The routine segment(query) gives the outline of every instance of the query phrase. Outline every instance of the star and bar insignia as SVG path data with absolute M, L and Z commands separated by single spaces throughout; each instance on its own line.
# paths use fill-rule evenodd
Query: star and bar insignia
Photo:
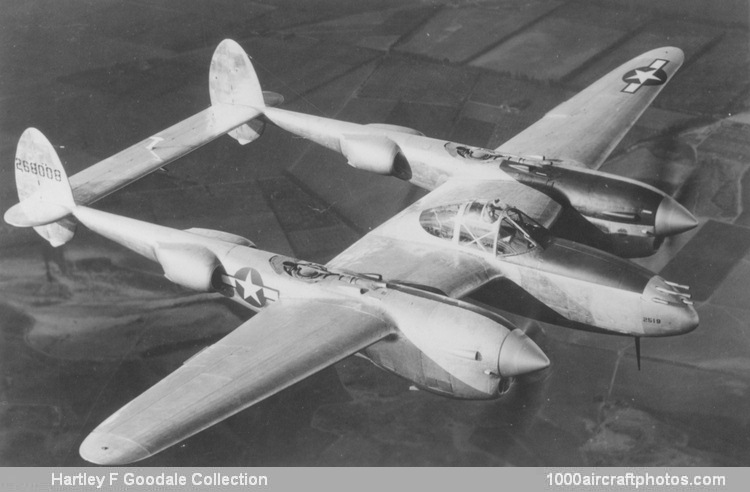
M 237 294 L 246 302 L 256 307 L 262 307 L 266 305 L 268 301 L 278 301 L 279 297 L 279 291 L 265 286 L 259 272 L 252 268 L 246 267 L 237 271 L 234 276 L 222 275 L 222 282 L 234 288 Z
M 668 60 L 656 59 L 647 67 L 640 67 L 629 71 L 623 75 L 622 80 L 628 84 L 621 91 L 632 94 L 637 92 L 642 86 L 650 86 L 661 85 L 666 82 L 668 77 L 663 68 L 668 62 Z

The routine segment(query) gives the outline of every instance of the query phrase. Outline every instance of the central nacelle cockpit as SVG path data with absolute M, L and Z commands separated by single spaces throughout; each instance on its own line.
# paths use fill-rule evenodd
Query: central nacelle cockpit
M 542 226 L 521 211 L 505 204 L 499 199 L 493 200 L 476 200 L 441 206 L 424 210 L 419 217 L 420 224 L 425 231 L 436 237 L 450 241 L 458 245 L 472 248 L 500 256 L 517 255 L 526 253 L 536 248 L 544 248 L 549 240 L 549 232 Z

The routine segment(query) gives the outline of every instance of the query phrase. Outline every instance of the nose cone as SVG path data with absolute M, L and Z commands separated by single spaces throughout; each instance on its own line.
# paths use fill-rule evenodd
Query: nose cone
M 685 287 L 680 288 L 666 282 L 660 276 L 654 276 L 649 282 L 644 291 L 642 299 L 643 327 L 644 336 L 668 336 L 685 334 L 695 329 L 699 324 L 699 317 L 687 293 L 683 291 Z
M 673 328 L 673 334 L 686 334 L 696 329 L 699 325 L 699 317 L 697 312 L 692 305 L 683 308 L 679 314 L 672 314 L 675 321 Z
M 94 430 L 82 443 L 79 449 L 80 456 L 89 462 L 101 465 L 117 465 L 134 462 L 145 458 L 151 455 L 149 451 L 139 444 L 127 438 L 105 432 Z
M 549 366 L 550 362 L 542 350 L 527 336 L 521 331 L 515 328 L 506 337 L 500 349 L 498 365 L 498 369 L 501 376 L 508 377 L 518 376 L 529 373 L 541 370 Z
M 657 209 L 655 219 L 655 234 L 658 236 L 669 236 L 681 233 L 695 228 L 698 224 L 697 219 L 683 206 L 671 197 L 665 196 Z

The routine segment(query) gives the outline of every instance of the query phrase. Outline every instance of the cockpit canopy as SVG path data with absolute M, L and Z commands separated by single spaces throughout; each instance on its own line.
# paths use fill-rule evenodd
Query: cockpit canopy
M 545 247 L 549 234 L 545 228 L 519 210 L 508 206 L 499 200 L 476 200 L 472 201 L 441 206 L 425 210 L 420 215 L 420 224 L 429 234 L 458 244 L 501 256 L 523 254 L 537 247 Z

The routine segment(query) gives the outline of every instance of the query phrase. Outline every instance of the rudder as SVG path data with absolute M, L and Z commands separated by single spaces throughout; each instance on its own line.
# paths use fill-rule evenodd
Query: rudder
M 218 107 L 222 105 L 233 106 L 247 106 L 255 108 L 261 111 L 265 108 L 264 96 L 256 73 L 248 56 L 239 44 L 232 40 L 226 39 L 217 46 L 211 61 L 209 73 L 209 90 L 212 107 Z M 262 120 L 255 119 L 227 133 L 243 145 L 251 142 L 260 137 L 266 125 Z
M 29 128 L 22 134 L 18 144 L 15 159 L 15 178 L 20 203 L 8 210 L 4 217 L 6 222 L 17 227 L 32 227 L 55 247 L 61 245 L 72 239 L 75 232 L 75 224 L 65 217 L 73 211 L 75 204 L 67 176 L 57 154 L 51 144 L 41 132 L 34 128 Z

